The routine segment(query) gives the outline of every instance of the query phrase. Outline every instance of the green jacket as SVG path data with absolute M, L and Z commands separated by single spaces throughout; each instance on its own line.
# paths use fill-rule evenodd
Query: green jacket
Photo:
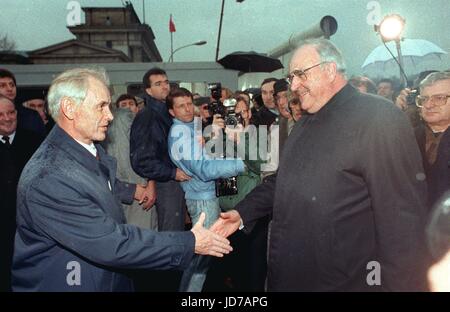
M 261 173 L 260 167 L 265 161 L 261 159 L 261 156 L 258 150 L 256 154 L 258 159 L 250 160 L 250 148 L 259 148 L 259 132 L 257 128 L 250 128 L 248 132 L 245 133 L 245 139 L 243 143 L 245 146 L 245 153 L 244 158 L 235 151 L 231 153 L 227 150 L 227 155 L 241 156 L 246 166 L 246 170 L 237 176 L 238 195 L 224 196 L 219 197 L 220 206 L 222 210 L 227 211 L 232 209 L 250 192 L 258 185 L 261 183 L 260 173 Z M 257 142 L 251 146 L 250 147 L 250 142 Z

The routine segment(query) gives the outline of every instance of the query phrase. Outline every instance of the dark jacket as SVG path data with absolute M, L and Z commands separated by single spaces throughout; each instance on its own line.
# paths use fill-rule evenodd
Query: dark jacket
M 16 194 L 18 181 L 21 173 L 25 165 L 44 139 L 34 132 L 22 129 L 17 129 L 15 135 L 14 140 L 9 148 L 0 142 L 0 163 L 3 167 L 0 171 L 0 197 L 1 219 L 0 226 L 1 230 L 0 239 L 2 248 L 2 252 L 0 256 L 0 274 L 1 278 L 0 287 L 0 291 L 7 291 L 10 286 L 10 277 L 11 263 L 13 254 L 14 238 L 16 227 Z
M 418 142 L 422 157 L 428 184 L 428 205 L 431 212 L 431 210 L 433 205 L 443 196 L 446 191 L 450 190 L 450 128 L 447 129 L 442 135 L 438 148 L 436 160 L 434 164 L 429 164 L 427 160 L 425 148 L 426 148 L 426 125 L 422 122 L 415 127 L 415 133 L 417 142 Z
M 425 278 L 422 256 L 425 252 L 423 224 L 425 220 L 426 185 L 419 150 L 410 125 L 404 114 L 389 102 L 376 96 L 361 94 L 348 84 L 339 92 L 317 113 L 303 116 L 296 124 L 286 142 L 280 162 L 277 176 L 270 177 L 245 198 L 237 207 L 245 224 L 273 210 L 268 267 L 268 291 L 335 291 L 424 290 Z M 381 286 L 369 286 L 367 280 L 372 269 L 372 261 L 377 261 L 381 269 Z
M 16 106 L 17 111 L 17 115 L 18 127 L 27 130 L 32 131 L 44 137 L 47 135 L 46 129 L 45 125 L 37 111 L 18 105 Z
M 278 116 L 267 108 L 266 106 L 262 106 L 260 110 L 254 115 L 252 117 L 252 123 L 256 126 L 264 125 L 268 127 L 274 123 Z
M 164 182 L 175 179 L 176 171 L 176 167 L 172 162 L 168 153 L 168 140 L 169 130 L 172 124 L 172 120 L 164 103 L 159 101 L 145 93 L 144 97 L 146 104 L 145 108 L 137 114 L 131 126 L 130 141 L 130 159 L 133 170 L 142 177 L 160 182 Z
M 115 176 L 116 168 L 115 159 L 107 155 L 100 145 L 96 145 L 100 158 L 100 162 L 83 147 L 56 125 L 26 166 L 19 181 L 18 194 L 17 231 L 12 273 L 13 291 L 125 291 L 132 290 L 132 283 L 124 274 L 126 268 L 154 268 L 160 269 L 185 268 L 191 260 L 194 249 L 194 235 L 190 232 L 169 232 L 159 233 L 125 224 L 125 218 L 119 200 L 125 203 L 131 203 L 136 186 L 118 181 Z

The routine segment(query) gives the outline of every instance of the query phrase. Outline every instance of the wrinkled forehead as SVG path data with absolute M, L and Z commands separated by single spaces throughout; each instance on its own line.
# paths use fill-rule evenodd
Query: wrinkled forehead
M 95 102 L 106 102 L 110 103 L 111 101 L 110 93 L 109 89 L 103 82 L 93 78 L 89 78 L 88 83 L 88 89 L 86 95 L 86 99 L 90 98 L 95 100 Z
M 0 98 L 0 110 L 14 110 L 15 108 L 13 102 L 6 98 L 2 98 L 4 97 Z
M 290 71 L 297 70 L 295 69 L 300 69 L 302 70 L 308 67 L 316 64 L 320 62 L 320 56 L 315 47 L 311 45 L 307 45 L 302 47 L 295 51 L 291 59 L 290 66 Z

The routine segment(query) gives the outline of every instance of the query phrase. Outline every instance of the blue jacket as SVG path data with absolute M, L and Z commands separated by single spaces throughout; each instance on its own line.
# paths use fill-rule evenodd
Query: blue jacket
M 188 175 L 192 177 L 190 181 L 180 182 L 185 194 L 185 198 L 193 200 L 207 200 L 215 198 L 215 180 L 219 178 L 226 178 L 235 176 L 244 171 L 245 167 L 243 161 L 239 159 L 231 159 L 227 160 L 217 159 L 213 159 L 200 144 L 201 132 L 201 121 L 197 123 L 198 127 L 196 127 L 196 119 L 189 123 L 185 123 L 177 119 L 173 119 L 173 124 L 170 130 L 168 141 L 169 143 L 169 154 L 173 162 Z
M 14 291 L 125 291 L 132 290 L 132 283 L 124 274 L 128 268 L 166 269 L 185 268 L 191 260 L 194 250 L 195 238 L 191 232 L 169 232 L 159 233 L 125 224 L 125 220 L 119 200 L 130 203 L 133 199 L 134 185 L 119 182 L 115 177 L 116 167 L 115 159 L 107 155 L 100 145 L 96 145 L 100 158 L 99 162 L 83 147 L 58 126 L 55 126 L 46 139 L 24 168 L 19 182 L 17 204 L 17 227 L 12 272 L 12 286 Z
M 145 108 L 137 114 L 131 126 L 130 139 L 130 159 L 133 170 L 142 177 L 160 182 L 164 182 L 175 179 L 176 171 L 176 166 L 172 163 L 168 154 L 167 139 L 172 120 L 169 114 L 165 103 L 157 100 L 146 93 L 144 99 L 146 104 Z

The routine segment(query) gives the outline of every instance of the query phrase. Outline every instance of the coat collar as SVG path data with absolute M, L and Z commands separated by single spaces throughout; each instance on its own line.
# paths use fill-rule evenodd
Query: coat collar
M 325 115 L 329 112 L 338 109 L 338 107 L 344 103 L 348 102 L 357 92 L 355 88 L 353 87 L 348 83 L 345 86 L 333 96 L 316 114 L 313 114 L 317 117 L 320 117 Z
M 147 93 L 144 93 L 144 98 L 146 105 L 145 109 L 148 109 L 153 111 L 157 113 L 164 121 L 169 127 L 172 125 L 172 119 L 169 113 L 167 108 L 166 103 L 163 102 L 156 99 Z
M 357 93 L 356 89 L 348 83 L 344 87 L 333 96 L 319 111 L 314 114 L 305 114 L 305 116 L 300 119 L 300 125 L 305 126 L 310 122 L 320 120 L 324 118 L 334 111 L 338 110 L 341 105 L 349 101 L 352 97 L 356 95 Z
M 99 161 L 85 148 L 77 142 L 60 127 L 56 124 L 51 131 L 48 136 L 46 140 L 49 144 L 53 145 L 59 148 L 68 154 L 74 159 L 85 167 L 90 170 L 99 170 Z M 105 151 L 100 144 L 94 144 L 97 149 L 101 164 L 102 163 L 109 168 L 113 168 L 115 161 L 111 156 L 107 155 Z

